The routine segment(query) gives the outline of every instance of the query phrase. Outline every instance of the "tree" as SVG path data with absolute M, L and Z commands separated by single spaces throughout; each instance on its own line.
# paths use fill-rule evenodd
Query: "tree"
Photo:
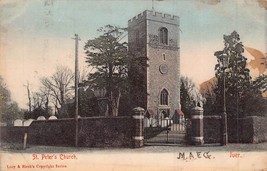
M 26 111 L 24 113 L 24 119 L 36 119 L 40 116 L 44 116 L 47 119 L 51 116 L 52 112 L 52 108 L 49 106 L 47 109 L 42 106 L 38 106 L 40 107 L 33 108 L 32 112 Z
M 32 119 L 36 119 L 40 116 L 43 116 L 48 119 L 52 114 L 52 110 L 50 106 L 48 105 L 49 103 L 49 94 L 45 92 L 39 91 L 41 92 L 36 92 L 32 94 L 33 103 L 32 107 L 33 111 L 31 113 Z
M 83 88 L 79 88 L 78 93 L 78 110 L 79 116 L 83 117 L 87 117 L 98 116 L 100 115 L 98 103 L 97 99 L 93 91 L 89 88 L 85 89 Z M 60 111 L 62 114 L 58 117 L 65 118 L 71 118 L 75 117 L 75 100 L 73 99 L 69 99 L 68 102 L 63 105 Z
M 195 84 L 190 78 L 183 76 L 181 76 L 180 81 L 180 95 L 181 105 L 181 109 L 184 113 L 186 118 L 190 118 L 190 114 L 191 108 L 197 105 L 196 103 L 202 103 L 203 101 L 202 95 L 200 94 L 198 89 L 197 88 Z
M 27 109 L 24 113 L 24 119 L 36 119 L 40 116 L 43 116 L 47 118 L 51 115 L 52 115 L 52 109 L 49 105 L 49 91 L 47 88 L 43 87 L 42 86 L 38 92 L 32 92 L 30 88 L 29 82 L 27 80 L 27 84 L 23 86 L 25 86 L 27 90 L 28 101 L 28 111 Z
M 131 104 L 130 109 L 131 109 L 137 106 L 145 108 L 147 107 L 142 105 L 146 104 L 146 101 L 148 95 L 149 95 L 147 91 L 147 77 L 146 75 L 147 67 L 149 67 L 148 62 L 148 58 L 142 54 L 144 54 L 141 46 L 136 46 L 133 48 L 129 48 L 133 51 L 129 51 L 128 55 L 129 59 L 128 70 L 128 84 L 127 86 L 128 88 L 126 92 L 128 94 L 130 101 Z
M 247 58 L 243 55 L 244 51 L 244 47 L 241 41 L 238 33 L 235 31 L 228 35 L 224 35 L 224 42 L 225 48 L 221 51 L 217 51 L 214 55 L 218 58 L 218 63 L 215 67 L 215 76 L 217 77 L 218 81 L 217 85 L 215 89 L 216 99 L 215 106 L 218 114 L 223 112 L 224 99 L 223 96 L 225 90 L 225 96 L 227 119 L 227 126 L 229 138 L 229 141 L 235 142 L 239 142 L 240 138 L 239 119 L 245 117 L 249 115 L 266 115 L 267 105 L 266 99 L 263 99 L 262 94 L 266 89 L 266 76 L 258 77 L 253 81 L 250 75 L 250 71 L 246 68 L 247 64 Z M 228 63 L 228 66 L 223 65 L 222 59 L 227 59 Z M 225 79 L 225 89 L 224 86 L 224 77 Z
M 204 115 L 214 115 L 215 112 L 216 114 L 216 109 L 217 109 L 215 104 L 216 100 L 216 98 L 215 89 L 217 85 L 217 78 L 215 77 L 211 78 L 211 79 L 200 84 L 200 92 L 202 96 L 205 100 L 205 101 L 204 105 L 203 103 Z
M 43 87 L 41 88 L 43 93 L 46 97 L 46 98 L 50 97 L 51 99 L 50 101 L 54 104 L 57 110 L 59 110 L 61 106 L 65 103 L 65 99 L 67 96 L 71 97 L 73 96 L 74 76 L 73 72 L 67 67 L 63 66 L 58 66 L 55 73 L 50 77 L 45 77 L 41 78 L 41 83 Z
M 105 89 L 107 92 L 108 105 L 109 107 L 108 112 L 110 116 L 118 116 L 119 103 L 121 95 L 121 89 L 127 77 L 127 48 L 126 43 L 120 43 L 119 40 L 125 30 L 121 28 L 109 25 L 108 26 L 103 27 L 98 30 L 102 35 L 94 39 L 87 41 L 84 47 L 85 52 L 87 56 L 86 57 L 86 61 L 88 65 L 94 67 L 95 71 L 94 73 L 90 73 L 88 77 L 87 83 L 91 86 L 96 88 Z
M 244 98 L 249 86 L 251 78 L 249 74 L 249 69 L 246 68 L 246 62 L 247 58 L 243 56 L 244 48 L 242 42 L 240 42 L 240 38 L 236 31 L 235 31 L 229 35 L 224 35 L 224 42 L 225 46 L 222 51 L 218 51 L 213 54 L 217 57 L 218 63 L 215 67 L 215 74 L 218 79 L 217 87 L 215 91 L 216 95 L 216 102 L 218 105 L 219 109 L 222 109 L 223 101 L 223 78 L 225 75 L 225 82 L 226 102 L 228 118 L 234 118 L 238 117 L 239 113 L 243 113 L 244 112 L 240 101 Z M 226 69 L 220 64 L 220 59 L 223 53 L 227 56 L 229 63 Z M 225 74 L 224 76 L 224 72 L 225 70 Z
M 30 88 L 29 83 L 27 80 L 27 85 L 25 85 L 27 89 L 28 102 L 29 112 L 33 111 L 32 110 L 31 97 Z
M 4 82 L 2 77 L 0 75 L 0 119 L 2 122 L 6 122 L 9 124 L 11 124 L 13 120 L 18 119 L 24 118 L 23 117 L 23 115 L 21 111 L 16 102 L 12 101 L 11 96 L 11 95 Z
M 264 93 L 266 93 L 267 91 L 267 75 L 260 75 L 260 76 L 251 81 L 251 84 L 249 89 L 245 98 L 244 107 L 244 111 L 246 111 L 247 115 L 248 115 L 267 116 L 267 101 L 266 96 L 264 99 Z
M 264 91 L 264 86 L 266 86 L 266 81 L 265 76 L 260 77 L 253 81 L 250 75 L 250 71 L 246 68 L 247 62 L 247 58 L 243 55 L 244 51 L 244 47 L 241 41 L 238 33 L 235 31 L 228 35 L 224 35 L 224 42 L 225 48 L 221 51 L 217 51 L 214 55 L 218 58 L 218 63 L 215 67 L 215 74 L 218 80 L 217 86 L 215 90 L 216 98 L 216 103 L 218 112 L 222 112 L 223 98 L 223 77 L 225 76 L 225 84 L 227 115 L 229 120 L 239 118 L 248 115 L 253 112 L 251 105 L 258 106 L 262 103 L 250 103 L 257 99 L 261 101 L 263 97 L 260 95 Z M 225 69 L 221 64 L 220 61 L 221 55 L 226 55 L 228 59 L 228 65 Z

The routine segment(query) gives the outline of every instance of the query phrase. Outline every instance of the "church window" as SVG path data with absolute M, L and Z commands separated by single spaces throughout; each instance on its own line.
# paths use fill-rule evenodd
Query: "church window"
M 168 30 L 164 27 L 160 29 L 160 43 L 162 44 L 166 44 L 167 46 L 168 42 Z
M 166 58 L 166 55 L 164 54 L 162 54 L 163 59 L 165 62 Z
M 160 105 L 168 105 L 168 91 L 165 89 L 164 88 L 161 92 L 160 97 Z

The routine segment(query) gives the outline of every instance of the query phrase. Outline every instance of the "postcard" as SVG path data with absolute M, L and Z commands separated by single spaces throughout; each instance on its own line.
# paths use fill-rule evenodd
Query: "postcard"
M 105 170 L 119 171 L 144 170 L 148 171 L 173 170 L 222 170 L 263 171 L 267 170 L 267 57 L 267 0 L 261 0 L 90 0 L 1 0 L 0 5 L 0 97 L 1 134 L 0 165 L 2 171 Z

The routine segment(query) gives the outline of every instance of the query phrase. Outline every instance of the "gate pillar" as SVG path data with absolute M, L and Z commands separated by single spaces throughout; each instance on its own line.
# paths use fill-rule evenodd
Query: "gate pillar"
M 203 108 L 202 108 L 198 106 L 194 108 L 193 109 L 191 115 L 192 130 L 192 134 L 191 139 L 193 144 L 196 145 L 203 145 L 204 143 L 204 139 L 203 122 Z
M 132 114 L 132 118 L 134 119 L 133 134 L 132 138 L 133 142 L 133 147 L 135 148 L 139 148 L 144 146 L 144 137 L 143 133 L 144 121 L 144 114 L 145 110 L 144 109 L 140 107 L 137 107 L 133 109 Z

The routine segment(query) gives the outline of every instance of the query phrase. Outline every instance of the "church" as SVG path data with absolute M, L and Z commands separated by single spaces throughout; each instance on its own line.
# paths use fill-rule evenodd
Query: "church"
M 128 20 L 128 32 L 129 54 L 132 54 L 132 65 L 132 71 L 130 76 L 132 81 L 131 102 L 134 106 L 139 106 L 145 109 L 147 114 L 156 119 L 163 118 L 171 118 L 180 111 L 180 63 L 179 18 L 180 17 L 153 11 L 147 10 Z M 133 64 L 140 58 L 143 68 L 139 68 Z

